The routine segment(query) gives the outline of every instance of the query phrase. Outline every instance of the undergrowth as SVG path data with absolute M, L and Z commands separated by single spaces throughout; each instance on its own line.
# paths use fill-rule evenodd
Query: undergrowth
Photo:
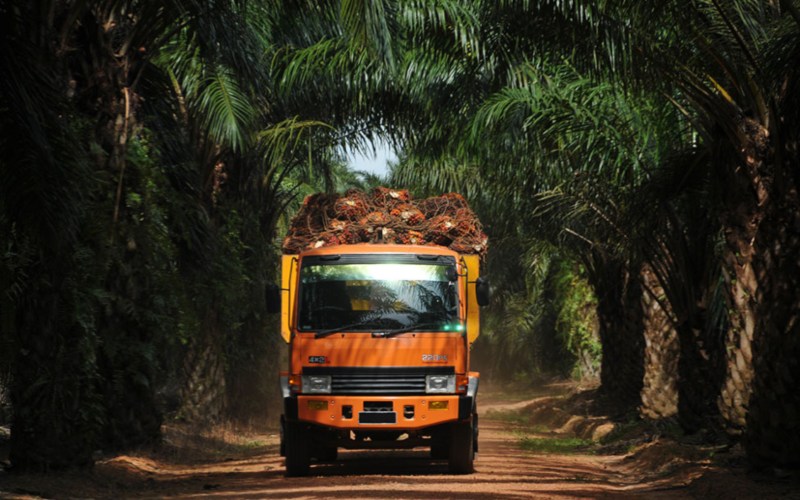
M 486 414 L 486 418 L 497 421 L 510 424 L 523 425 L 529 424 L 529 417 L 518 410 L 489 410 Z
M 582 439 L 574 437 L 533 437 L 527 436 L 520 439 L 520 447 L 527 451 L 542 453 L 575 454 L 582 453 L 580 454 L 593 453 L 592 448 L 594 444 L 591 440 Z
M 215 461 L 225 457 L 238 456 L 250 456 L 265 453 L 278 442 L 273 433 L 238 427 L 231 424 L 216 424 L 204 429 L 199 429 L 186 425 L 172 425 L 164 427 L 164 441 L 157 454 L 163 459 L 179 462 L 188 461 Z

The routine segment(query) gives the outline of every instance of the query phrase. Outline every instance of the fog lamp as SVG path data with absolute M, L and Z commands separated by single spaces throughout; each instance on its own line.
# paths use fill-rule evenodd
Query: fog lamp
M 429 409 L 432 410 L 444 410 L 448 409 L 448 401 L 430 401 L 429 404 Z
M 326 410 L 328 409 L 328 402 L 319 400 L 308 400 L 307 405 L 308 409 L 317 411 Z

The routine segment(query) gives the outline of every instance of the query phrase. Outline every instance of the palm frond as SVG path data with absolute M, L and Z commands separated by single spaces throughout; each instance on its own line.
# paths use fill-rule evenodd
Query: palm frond
M 249 97 L 241 88 L 239 83 L 227 67 L 215 66 L 203 84 L 197 99 L 197 107 L 203 116 L 203 120 L 211 138 L 220 144 L 230 146 L 235 152 L 244 148 L 249 140 L 248 131 L 254 116 L 254 107 Z
M 359 48 L 364 48 L 371 52 L 376 59 L 382 61 L 387 67 L 392 68 L 397 60 L 395 53 L 394 40 L 397 29 L 395 16 L 396 12 L 395 2 L 388 0 L 341 0 L 340 21 L 349 43 Z

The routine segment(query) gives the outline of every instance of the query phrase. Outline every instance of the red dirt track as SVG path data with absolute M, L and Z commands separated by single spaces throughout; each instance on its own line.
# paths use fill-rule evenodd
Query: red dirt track
M 519 450 L 515 436 L 498 422 L 488 421 L 482 424 L 480 442 L 481 450 L 476 461 L 476 473 L 457 477 L 447 474 L 447 462 L 430 460 L 427 450 L 393 452 L 387 451 L 342 451 L 337 463 L 312 465 L 310 476 L 303 478 L 284 478 L 283 461 L 275 452 L 248 459 L 188 467 L 158 465 L 152 461 L 133 457 L 118 457 L 102 464 L 146 479 L 147 488 L 143 491 L 121 492 L 139 498 L 160 498 L 165 496 L 179 498 L 484 498 L 616 498 L 647 493 L 647 497 L 677 498 L 681 496 L 679 492 L 671 489 L 686 484 L 686 478 L 667 477 L 659 481 L 641 483 L 620 456 L 553 455 L 532 454 Z
M 533 431 L 493 418 L 488 406 L 482 406 L 481 411 L 480 449 L 474 474 L 457 476 L 447 474 L 447 461 L 432 461 L 427 450 L 403 451 L 340 451 L 340 460 L 332 464 L 312 464 L 309 478 L 284 478 L 283 460 L 277 453 L 278 444 L 276 435 L 258 435 L 258 446 L 245 452 L 233 452 L 211 459 L 169 459 L 158 453 L 144 453 L 138 456 L 120 456 L 100 461 L 92 471 L 42 475 L 12 475 L 0 472 L 0 498 L 322 498 L 462 498 L 481 499 L 549 498 L 563 499 L 584 498 L 799 498 L 796 479 L 786 483 L 774 478 L 752 478 L 742 469 L 721 468 L 703 460 L 672 455 L 678 447 L 657 442 L 641 446 L 636 453 L 623 455 L 568 454 L 564 455 L 527 452 L 519 448 L 519 436 Z M 529 402 L 494 405 L 495 409 L 521 409 Z

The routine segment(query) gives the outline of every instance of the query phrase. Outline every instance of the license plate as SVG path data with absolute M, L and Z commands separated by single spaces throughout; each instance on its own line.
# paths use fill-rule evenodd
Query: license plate
M 359 412 L 359 424 L 395 424 L 397 419 L 396 412 Z

